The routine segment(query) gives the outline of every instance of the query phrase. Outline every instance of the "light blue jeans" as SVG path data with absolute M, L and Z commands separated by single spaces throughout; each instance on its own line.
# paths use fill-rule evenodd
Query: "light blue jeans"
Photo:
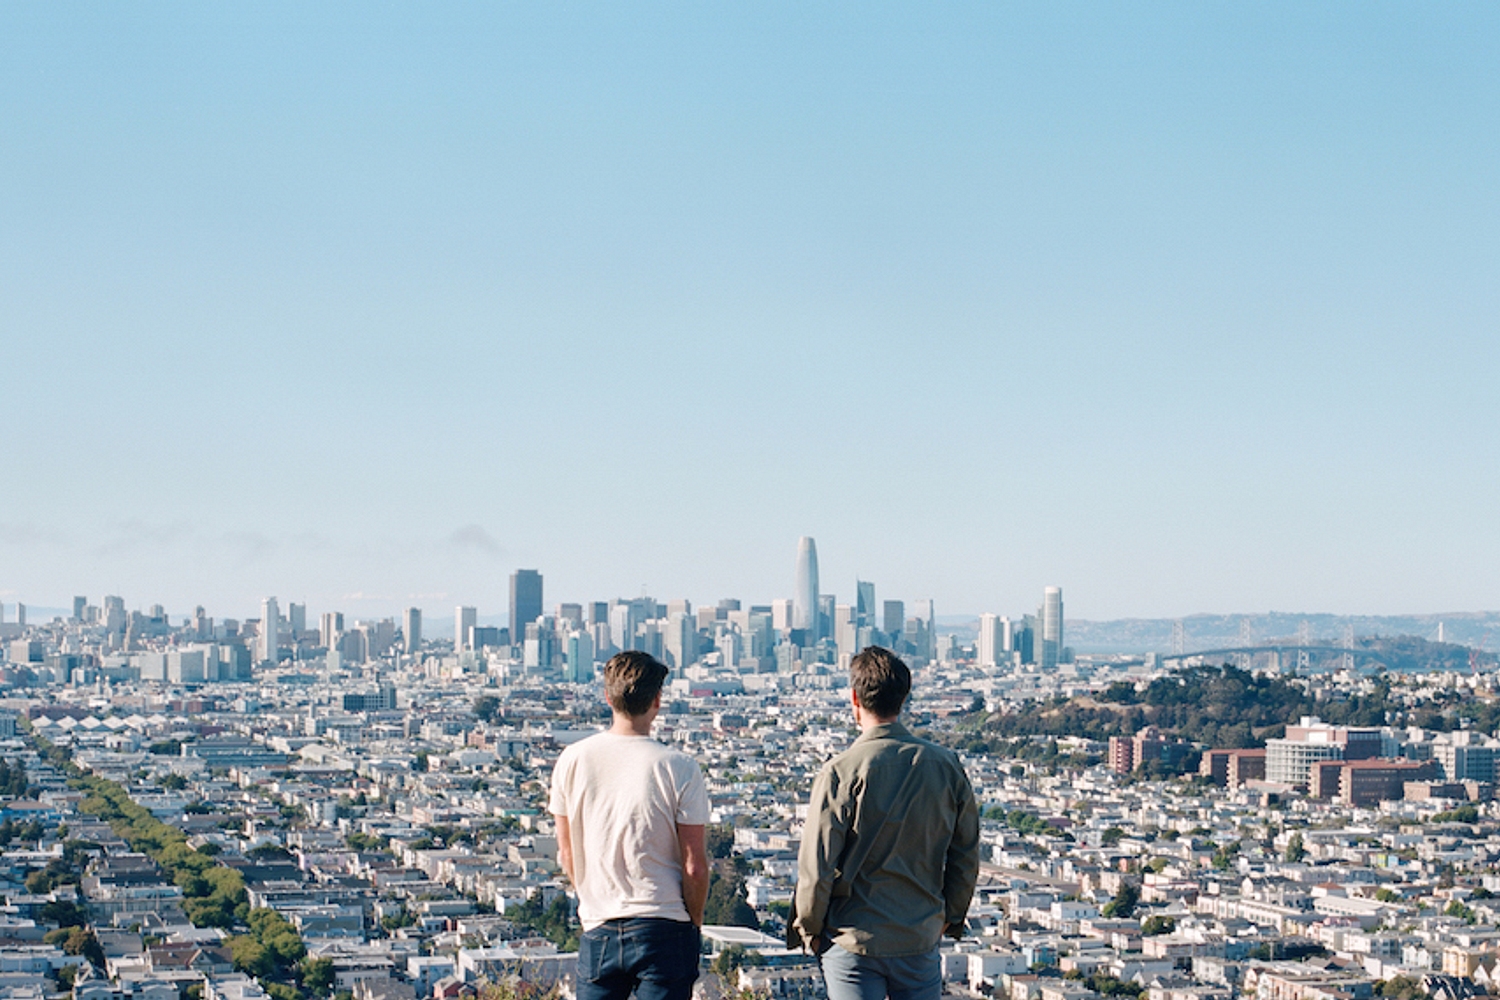
M 939 1000 L 942 988 L 942 965 L 937 945 L 929 953 L 907 956 L 881 958 L 854 954 L 834 943 L 821 955 L 821 963 L 828 1000 L 927 1000 Z

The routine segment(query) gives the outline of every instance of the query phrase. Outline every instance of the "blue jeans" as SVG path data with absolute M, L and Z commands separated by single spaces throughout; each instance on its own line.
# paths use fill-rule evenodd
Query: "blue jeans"
M 937 1000 L 942 991 L 942 965 L 937 945 L 929 952 L 917 955 L 881 958 L 855 954 L 834 943 L 821 955 L 821 963 L 828 1000 L 922 1000 Z
M 577 1000 L 626 1000 L 633 991 L 638 1000 L 688 1000 L 699 971 L 700 931 L 693 923 L 657 918 L 623 918 L 609 921 L 581 935 L 578 955 Z

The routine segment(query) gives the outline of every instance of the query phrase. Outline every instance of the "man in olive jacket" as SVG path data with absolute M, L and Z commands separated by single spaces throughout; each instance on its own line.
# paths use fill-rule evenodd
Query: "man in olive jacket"
M 853 657 L 850 670 L 852 708 L 860 733 L 853 746 L 827 763 L 814 782 L 799 858 L 799 875 L 787 937 L 788 947 L 806 947 L 820 955 L 829 1000 L 936 1000 L 942 984 L 938 944 L 943 934 L 961 937 L 979 866 L 979 815 L 972 788 L 955 753 L 912 735 L 897 719 L 911 687 L 910 669 L 889 650 L 872 646 Z

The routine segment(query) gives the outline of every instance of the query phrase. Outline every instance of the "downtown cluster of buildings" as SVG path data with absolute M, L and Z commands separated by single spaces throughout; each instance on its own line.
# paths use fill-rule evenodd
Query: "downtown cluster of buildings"
M 717 673 L 822 676 L 843 670 L 854 653 L 873 644 L 890 647 L 917 663 L 977 656 L 982 666 L 1030 668 L 1049 674 L 1072 657 L 1063 644 L 1063 607 L 1060 587 L 1047 587 L 1037 614 L 1016 619 L 983 614 L 977 645 L 966 651 L 954 636 L 939 633 L 932 600 L 917 601 L 911 617 L 903 600 L 876 601 L 875 584 L 856 580 L 854 603 L 845 604 L 820 589 L 815 541 L 804 536 L 798 546 L 795 597 L 747 607 L 734 598 L 696 609 L 686 600 L 659 601 L 647 596 L 544 607 L 543 576 L 535 570 L 519 570 L 510 575 L 507 626 L 482 625 L 476 606 L 456 607 L 450 648 L 471 669 L 521 670 L 533 679 L 588 683 L 611 653 L 624 649 L 645 650 L 670 665 L 678 677 L 713 682 Z M 305 604 L 290 603 L 284 615 L 276 597 L 265 598 L 258 620 L 212 619 L 200 606 L 179 627 L 172 627 L 162 606 L 127 613 L 122 597 L 108 596 L 100 607 L 75 597 L 72 616 L 21 635 L 26 625 L 0 626 L 0 635 L 12 634 L 9 662 L 52 680 L 94 679 L 158 681 L 181 684 L 248 680 L 254 669 L 286 659 L 305 664 L 320 659 L 332 669 L 380 660 L 394 653 L 413 657 L 423 648 L 426 628 L 421 608 L 409 608 L 399 619 L 347 620 L 341 612 L 327 612 L 310 622 Z
M 260 621 L 239 622 L 80 602 L 66 621 L 6 625 L 0 758 L 25 774 L 0 801 L 0 991 L 13 1000 L 41 1000 L 70 988 L 80 1000 L 260 999 L 279 986 L 244 973 L 223 928 L 193 925 L 185 888 L 89 811 L 57 758 L 109 782 L 244 879 L 250 903 L 280 912 L 331 975 L 327 989 L 370 1000 L 460 997 L 507 975 L 570 990 L 575 954 L 547 913 L 569 913 L 545 791 L 556 755 L 606 722 L 594 666 L 614 648 L 647 648 L 674 667 L 655 735 L 698 759 L 709 782 L 719 854 L 714 867 L 753 916 L 734 925 L 724 909 L 706 935 L 705 995 L 736 986 L 775 996 L 818 997 L 822 987 L 809 958 L 780 946 L 808 790 L 819 767 L 854 738 L 841 661 L 873 641 L 905 651 L 916 669 L 909 724 L 963 748 L 981 734 L 985 711 L 1026 711 L 1057 696 L 1087 696 L 1124 681 L 1144 687 L 1160 670 L 1124 657 L 1072 657 L 1063 645 L 1062 594 L 1050 587 L 1036 616 L 985 618 L 973 643 L 938 629 L 928 601 L 913 616 L 863 583 L 847 606 L 820 592 L 812 540 L 800 546 L 795 596 L 762 608 L 724 600 L 710 609 L 643 598 L 544 608 L 541 575 L 523 570 L 511 578 L 510 629 L 484 626 L 471 608 L 457 610 L 453 640 L 425 636 L 420 612 L 396 620 L 352 621 L 266 601 Z M 1252 751 L 1193 747 L 1153 729 L 1116 742 L 1043 734 L 963 755 L 985 815 L 983 875 L 965 940 L 944 944 L 945 989 L 956 996 L 1084 1000 L 1128 994 L 1154 1000 L 1360 1000 L 1380 994 L 1448 1000 L 1487 994 L 1500 974 L 1500 815 L 1491 799 L 1498 745 L 1489 733 L 1335 726 L 1310 718 Z M 1393 677 L 1392 694 L 1410 705 L 1497 698 L 1490 675 Z M 1201 776 L 1151 781 L 1140 765 L 1188 752 L 1202 754 Z M 1373 682 L 1355 675 L 1302 679 L 1314 698 L 1345 696 Z M 80 913 L 99 950 L 79 955 L 72 920 Z

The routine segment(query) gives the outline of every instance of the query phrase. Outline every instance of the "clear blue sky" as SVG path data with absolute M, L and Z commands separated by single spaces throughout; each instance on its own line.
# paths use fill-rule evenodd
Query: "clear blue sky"
M 0 357 L 6 447 L 0 512 L 0 599 L 59 606 L 76 593 L 249 616 L 265 594 L 356 614 L 469 604 L 500 612 L 512 568 L 541 569 L 548 603 L 623 595 L 764 600 L 791 595 L 797 536 L 818 538 L 825 590 L 851 598 L 855 576 L 877 581 L 878 597 L 935 598 L 940 613 L 1032 610 L 1045 584 L 1063 585 L 1070 617 L 1173 616 L 1202 611 L 1413 612 L 1500 608 L 1500 413 L 1500 7 L 1475 4 L 77 4 L 51 1 L 0 5 Z

